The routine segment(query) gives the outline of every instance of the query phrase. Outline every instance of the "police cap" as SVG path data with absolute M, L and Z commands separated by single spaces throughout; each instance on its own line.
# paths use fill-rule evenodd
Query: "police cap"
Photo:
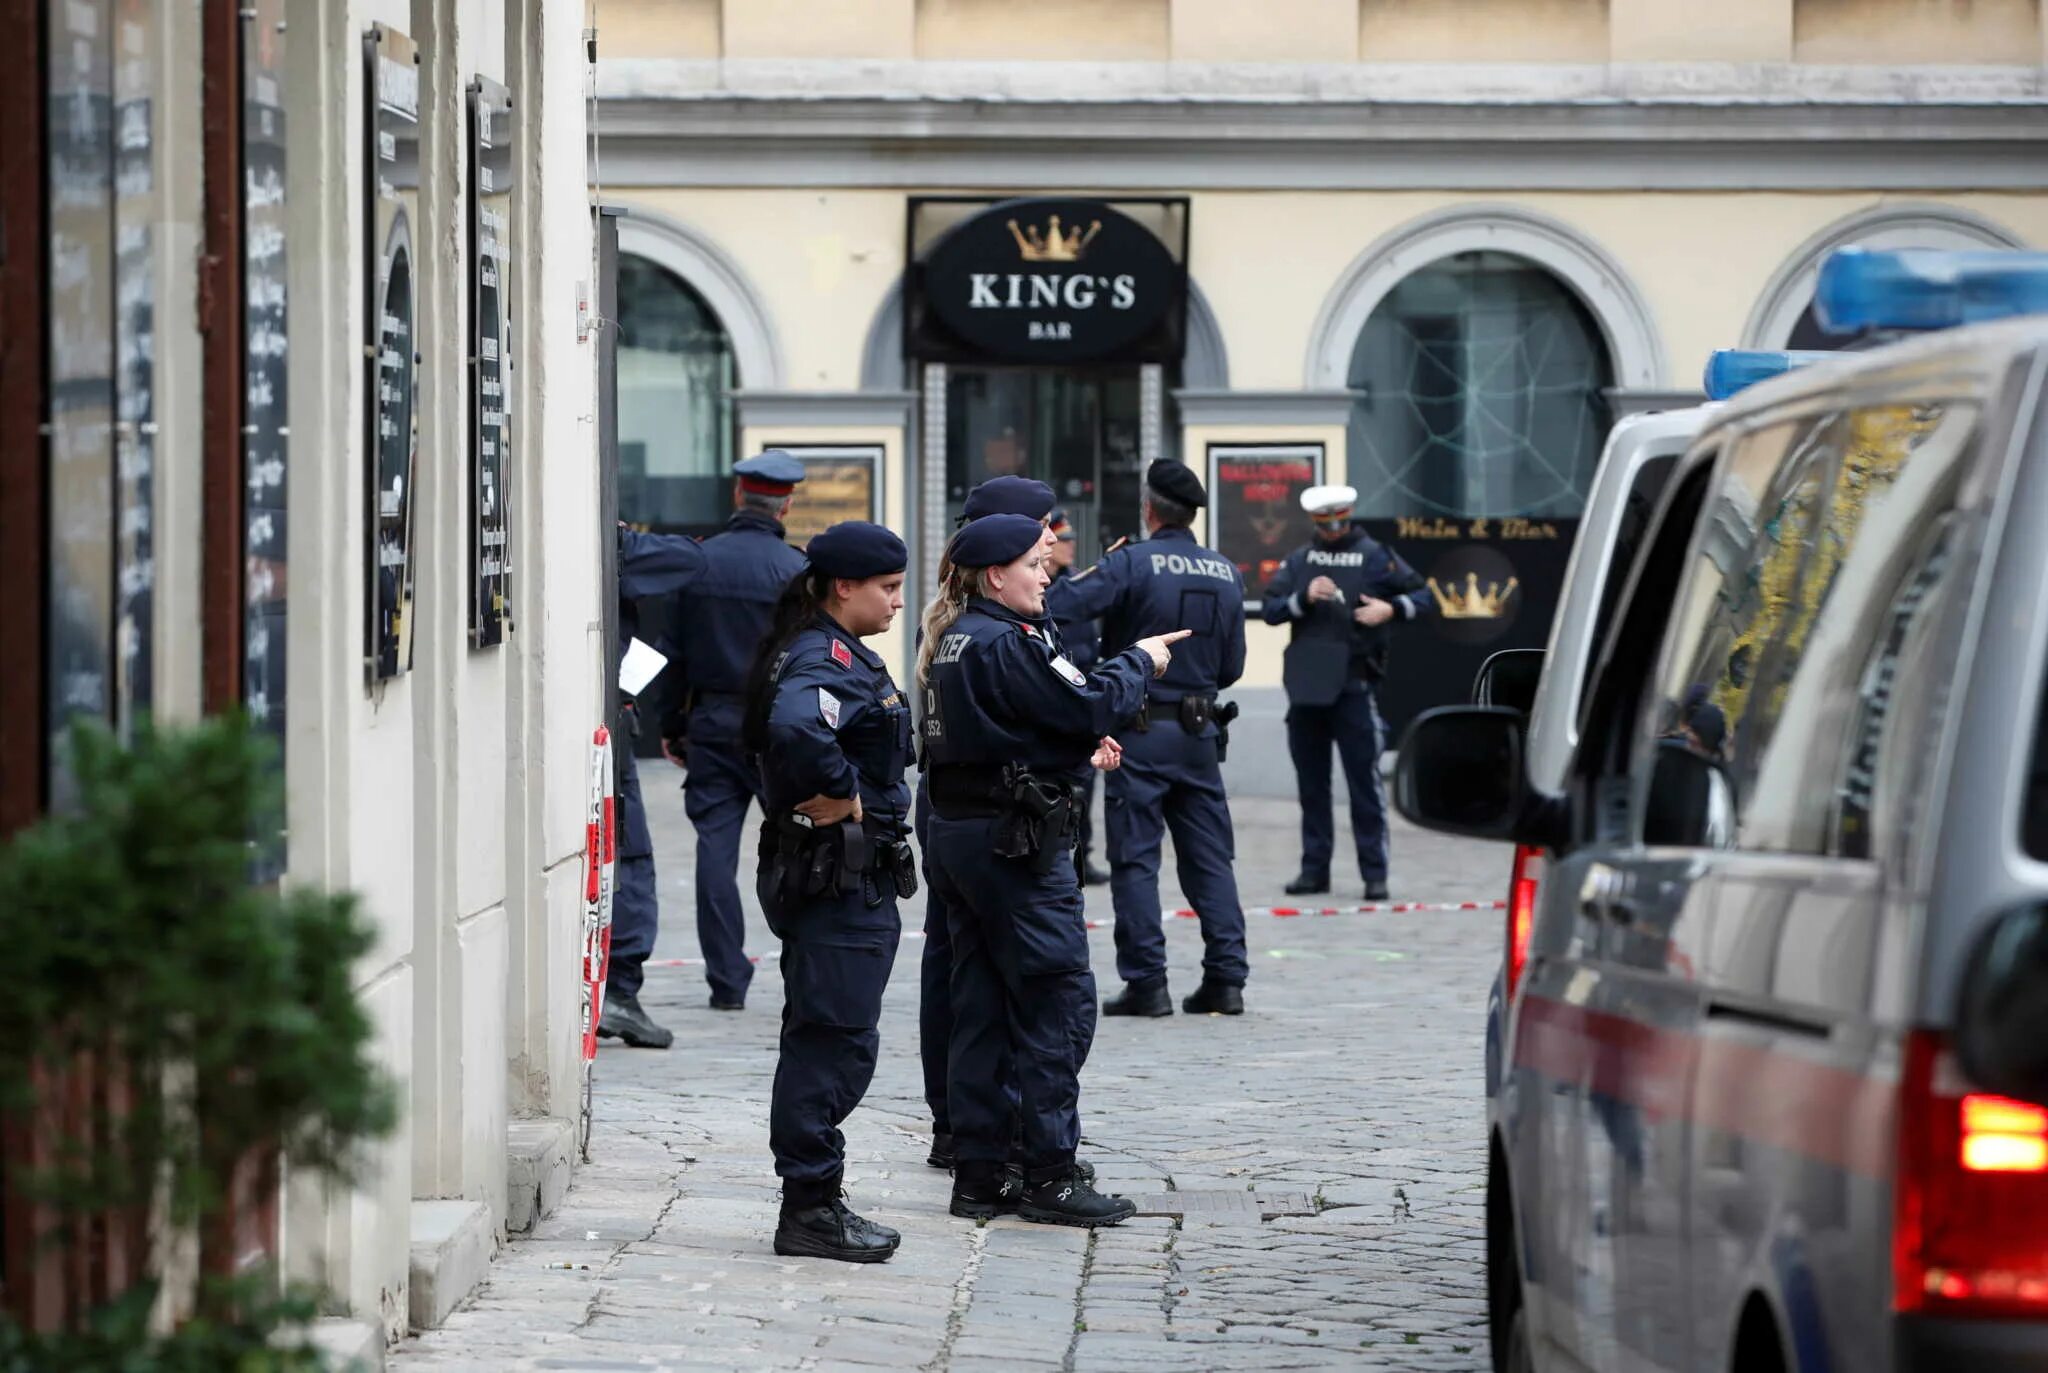
M 1154 461 L 1146 471 L 1146 484 L 1151 491 L 1180 505 L 1193 509 L 1204 509 L 1207 503 L 1205 490 L 1190 467 L 1176 459 L 1164 458 Z
M 774 496 L 788 496 L 795 486 L 805 479 L 806 471 L 801 461 L 784 451 L 771 449 L 735 465 L 734 472 L 743 490 L 753 493 Z
M 907 566 L 907 547 L 895 533 L 879 525 L 862 521 L 847 521 L 834 524 L 811 539 L 806 550 L 812 568 L 828 578 L 858 580 L 904 571 Z
M 972 568 L 981 568 L 1006 565 L 1020 558 L 1038 544 L 1044 531 L 1037 518 L 1025 515 L 1004 513 L 989 515 L 970 521 L 955 534 L 947 550 L 947 556 L 955 565 Z
M 1051 487 L 1042 482 L 1019 476 L 997 476 L 969 490 L 964 507 L 965 518 L 969 521 L 996 514 L 1024 515 L 1034 520 L 1043 520 L 1054 507 L 1056 497 Z
M 1305 490 L 1300 499 L 1303 510 L 1312 517 L 1331 516 L 1348 512 L 1354 507 L 1357 497 L 1355 488 L 1343 485 L 1320 485 Z
M 1057 541 L 1066 542 L 1074 541 L 1077 536 L 1065 509 L 1055 508 L 1048 517 L 1046 527 L 1054 536 Z

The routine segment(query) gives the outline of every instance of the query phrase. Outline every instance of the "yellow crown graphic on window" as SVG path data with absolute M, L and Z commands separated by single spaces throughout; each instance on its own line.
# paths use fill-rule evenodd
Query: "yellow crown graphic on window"
M 1063 262 L 1078 261 L 1101 228 L 1100 220 L 1092 223 L 1085 232 L 1077 228 L 1069 234 L 1062 234 L 1060 216 L 1051 215 L 1043 232 L 1036 226 L 1021 228 L 1015 220 L 1008 221 L 1008 227 L 1019 247 L 1021 257 L 1026 261 Z
M 1520 583 L 1512 575 L 1505 584 L 1493 582 L 1482 593 L 1476 572 L 1468 572 L 1464 589 L 1453 588 L 1447 592 L 1434 578 L 1428 579 L 1427 585 L 1436 601 L 1443 619 L 1487 619 L 1499 617 Z

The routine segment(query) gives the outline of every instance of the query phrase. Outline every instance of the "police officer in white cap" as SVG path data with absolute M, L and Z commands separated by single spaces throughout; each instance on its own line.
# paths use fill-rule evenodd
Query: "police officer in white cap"
M 1304 492 L 1301 503 L 1315 525 L 1315 539 L 1290 555 L 1263 593 L 1263 616 L 1269 623 L 1289 623 L 1292 637 L 1284 659 L 1283 681 L 1289 697 L 1288 732 L 1302 812 L 1303 859 L 1299 876 L 1284 889 L 1291 895 L 1328 892 L 1334 843 L 1330 753 L 1333 743 L 1342 761 L 1349 792 L 1353 835 L 1367 901 L 1388 898 L 1388 837 L 1385 797 L 1377 760 L 1389 742 L 1374 690 L 1386 670 L 1387 626 L 1437 613 L 1424 579 L 1390 549 L 1378 543 L 1352 515 L 1358 493 L 1349 486 L 1318 486 Z

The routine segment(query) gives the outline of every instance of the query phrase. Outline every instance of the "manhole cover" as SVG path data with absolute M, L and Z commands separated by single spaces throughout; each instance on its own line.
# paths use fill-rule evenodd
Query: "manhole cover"
M 1293 1191 L 1260 1193 L 1247 1190 L 1189 1190 L 1146 1195 L 1135 1198 L 1140 1216 L 1193 1217 L 1206 1220 L 1268 1220 L 1278 1216 L 1315 1214 L 1315 1207 L 1310 1193 Z

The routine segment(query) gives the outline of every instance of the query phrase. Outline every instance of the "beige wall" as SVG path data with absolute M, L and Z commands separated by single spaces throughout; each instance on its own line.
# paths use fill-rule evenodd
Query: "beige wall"
M 1981 63 L 2034 64 L 2043 61 L 2040 0 L 1797 0 L 1794 19 L 1794 54 L 1799 61 L 1818 63 Z
M 1358 57 L 1367 62 L 1597 62 L 1607 60 L 1608 44 L 1605 0 L 1466 0 L 1453 7 L 1430 0 L 1361 0 Z
M 600 30 L 601 55 L 608 57 L 656 58 L 718 58 L 722 52 L 722 0 L 637 0 L 633 3 L 606 3 L 601 11 Z
M 1714 5 L 1675 4 L 1670 0 L 1610 0 L 1610 47 L 1612 59 L 1621 62 L 1786 62 L 1793 56 L 1793 0 L 1720 0 Z
M 1056 58 L 1108 61 L 1158 61 L 1169 57 L 1169 0 L 916 0 L 916 54 L 920 59 L 1021 60 Z
M 1178 60 L 1220 62 L 1339 62 L 1353 60 L 1358 48 L 1359 10 L 1358 0 L 1278 0 L 1257 5 L 1240 0 L 1173 0 L 1171 16 L 1171 56 Z
M 736 58 L 911 58 L 917 19 L 915 0 L 724 0 L 722 15 L 724 56 Z M 602 13 L 608 17 L 615 6 L 607 5 Z

